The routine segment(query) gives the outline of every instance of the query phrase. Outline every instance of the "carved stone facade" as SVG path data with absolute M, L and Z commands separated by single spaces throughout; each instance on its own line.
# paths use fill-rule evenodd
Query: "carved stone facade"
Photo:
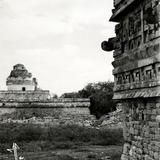
M 123 160 L 159 160 L 160 154 L 160 1 L 158 0 L 114 0 L 114 5 L 113 14 L 109 21 L 118 22 L 115 28 L 116 37 L 112 38 L 107 41 L 102 42 L 102 49 L 106 51 L 114 50 L 113 54 L 114 60 L 112 64 L 114 68 L 113 72 L 115 85 L 114 90 L 114 99 L 119 100 L 122 102 L 124 116 L 124 135 L 125 143 L 122 157 L 120 158 Z

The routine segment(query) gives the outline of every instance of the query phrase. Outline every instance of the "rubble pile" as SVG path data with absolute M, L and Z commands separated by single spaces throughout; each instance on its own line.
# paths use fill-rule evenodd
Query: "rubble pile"
M 103 116 L 98 120 L 94 121 L 94 124 L 93 125 L 97 127 L 107 127 L 118 128 L 122 128 L 123 118 L 122 109 L 117 109 L 116 111 L 112 112 L 111 112 L 107 115 Z

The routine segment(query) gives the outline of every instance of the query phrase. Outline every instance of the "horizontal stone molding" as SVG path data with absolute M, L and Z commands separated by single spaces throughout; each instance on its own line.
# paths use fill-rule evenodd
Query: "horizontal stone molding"
M 85 108 L 90 106 L 90 99 L 83 98 L 79 99 L 81 98 L 66 98 L 64 99 L 56 99 L 45 101 L 22 101 L 24 102 L 16 101 L 0 101 L 0 108 L 75 108 L 79 107 L 81 108 Z
M 113 100 L 114 99 L 118 99 L 116 100 L 120 99 L 118 100 L 122 99 L 126 99 L 141 98 L 152 98 L 159 97 L 160 99 L 160 87 L 156 87 L 152 88 L 148 88 L 129 90 L 118 92 L 114 92 Z
M 131 5 L 132 3 L 138 1 L 136 0 L 124 0 L 124 3 L 119 3 L 121 4 L 123 5 L 121 5 L 115 9 L 113 14 L 111 18 L 110 17 L 110 21 L 115 21 L 113 22 L 117 21 L 118 23 L 120 14 L 122 14 L 122 12 L 126 11 L 126 7 L 128 9 Z M 118 2 L 117 4 L 119 4 Z M 116 2 L 115 3 L 116 5 Z
M 18 90 L 14 91 L 16 90 L 0 90 L 0 93 L 9 93 L 7 94 L 14 93 L 18 93 L 16 94 L 21 93 L 19 94 L 24 93 L 22 94 L 29 93 L 49 93 L 49 90 L 36 90 L 34 91 L 30 90 L 32 91 L 26 90 L 28 91 L 23 91 L 19 90 L 21 91 Z
M 8 90 L 10 91 L 0 91 L 0 101 L 15 101 L 19 102 L 30 101 L 45 101 L 49 99 L 50 99 L 50 95 L 48 90 L 44 90 L 30 91 L 20 91 L 16 90 L 18 91 Z

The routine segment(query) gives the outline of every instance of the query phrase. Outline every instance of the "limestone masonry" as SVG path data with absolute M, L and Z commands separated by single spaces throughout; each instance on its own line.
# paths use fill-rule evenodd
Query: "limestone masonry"
M 125 142 L 122 156 L 121 157 L 122 160 L 160 160 L 160 1 L 158 0 L 114 0 L 114 7 L 110 21 L 118 22 L 115 28 L 116 37 L 110 38 L 106 41 L 102 42 L 102 49 L 106 51 L 110 51 L 114 50 L 113 54 L 114 60 L 112 64 L 114 68 L 113 72 L 115 85 L 114 90 L 114 99 L 118 100 L 122 103 L 123 111 L 123 120 L 124 136 Z
M 8 90 L 9 91 L 0 91 L 0 100 L 3 101 L 44 101 L 49 99 L 50 97 L 49 91 L 47 90 L 42 90 L 38 88 L 38 83 L 36 79 L 37 78 L 32 78 L 32 74 L 28 72 L 28 71 L 23 64 L 18 64 L 14 66 L 13 65 L 13 69 L 7 79 L 6 83 Z
M 8 78 L 7 77 L 7 81 L 6 83 L 9 91 L 10 90 L 19 90 L 23 91 L 30 90 L 32 91 L 37 90 L 37 83 L 36 78 L 30 79 L 32 78 L 32 74 L 28 72 L 28 71 L 23 64 L 18 64 L 14 66 L 13 65 L 13 69 L 10 74 Z
M 55 99 L 51 97 L 48 90 L 43 90 L 38 88 L 38 83 L 36 78 L 32 78 L 32 74 L 28 72 L 28 71 L 23 64 L 18 64 L 14 66 L 13 65 L 13 69 L 7 79 L 6 84 L 9 89 L 4 91 L 0 90 L 0 123 L 7 122 L 16 122 L 20 122 L 37 123 L 39 117 L 42 124 L 50 122 L 52 124 L 57 124 L 72 123 L 77 124 L 82 123 L 87 120 L 91 120 L 93 118 L 90 114 L 89 109 L 90 101 L 89 99 L 71 98 L 61 98 Z M 36 120 L 32 121 L 32 117 L 36 117 Z M 49 122 L 47 117 L 51 117 L 50 118 Z M 11 118 L 12 120 L 7 121 Z

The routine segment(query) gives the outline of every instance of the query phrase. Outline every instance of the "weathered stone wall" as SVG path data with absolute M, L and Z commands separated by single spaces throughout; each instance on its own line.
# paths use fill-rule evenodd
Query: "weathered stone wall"
M 65 98 L 67 99 L 57 99 L 50 101 L 44 101 L 34 102 L 36 101 L 30 102 L 6 102 L 0 103 L 0 117 L 1 123 L 11 122 L 14 123 L 24 123 L 45 124 L 55 125 L 64 124 L 70 124 L 87 125 L 91 125 L 89 124 L 94 118 L 94 117 L 90 115 L 89 107 L 90 103 L 89 99 L 71 99 Z
M 33 101 L 45 101 L 49 99 L 50 97 L 49 91 L 47 90 L 30 91 L 2 91 L 1 89 L 0 94 L 0 101 L 4 102 L 7 101 L 13 101 L 21 102 L 28 101 L 26 102 Z
M 16 85 L 12 84 L 10 85 L 8 84 L 7 88 L 9 89 L 7 90 L 14 91 L 22 91 L 24 88 L 25 92 L 26 90 L 29 91 L 34 91 L 35 89 L 35 85 L 33 84 L 34 85 L 30 84 L 26 84 L 25 83 Z
M 102 43 L 102 49 L 106 51 L 110 51 L 114 50 L 113 55 L 114 59 L 113 64 L 114 68 L 113 72 L 115 84 L 114 91 L 114 96 L 113 98 L 122 102 L 124 124 L 124 135 L 125 143 L 122 157 L 120 158 L 123 160 L 159 160 L 160 154 L 160 145 L 159 141 L 160 135 L 159 128 L 160 130 L 160 124 L 159 117 L 160 113 L 159 109 L 160 95 L 160 29 L 160 0 L 143 0 L 139 1 L 135 0 L 114 0 L 114 5 L 113 14 L 110 21 L 118 22 L 115 28 L 116 37 L 110 39 Z
M 23 64 L 18 64 L 14 66 L 13 65 L 13 69 L 10 73 L 10 74 L 7 79 L 6 83 L 8 90 L 10 90 L 17 91 L 15 90 L 24 91 L 28 90 L 30 91 L 32 90 L 33 91 L 35 90 L 37 86 L 37 82 L 35 78 L 32 79 L 32 74 L 28 72 L 28 71 Z
M 0 110 L 0 114 L 2 118 L 4 116 L 2 115 L 7 115 L 7 118 L 18 119 L 20 119 L 27 118 L 27 116 L 29 116 L 28 118 L 30 118 L 35 116 L 40 117 L 44 117 L 51 116 L 55 118 L 66 117 L 68 116 L 68 119 L 70 115 L 76 116 L 80 115 L 86 116 L 90 115 L 90 113 L 88 107 L 78 107 L 74 108 L 68 107 L 67 108 L 63 107 L 58 107 L 54 108 L 54 107 L 52 108 L 1 108 Z M 12 116 L 9 115 L 12 114 Z
M 159 160 L 160 154 L 160 141 L 159 143 L 160 135 L 160 116 L 159 118 L 160 112 L 160 101 L 154 100 L 148 100 L 142 101 L 144 100 L 135 101 L 131 100 L 123 104 L 124 110 L 123 108 L 124 124 L 124 133 L 125 143 L 123 152 L 122 159 L 130 159 L 134 160 L 138 159 L 143 160 Z
M 81 107 L 81 108 L 85 107 L 89 107 L 90 103 L 90 100 L 86 98 L 68 98 L 60 99 L 62 98 L 54 99 L 40 99 L 40 98 L 35 101 L 35 99 L 20 99 L 20 101 L 17 97 L 17 99 L 13 101 L 5 99 L 2 99 L 2 101 L 0 101 L 0 108 L 68 108 Z M 31 96 L 29 93 L 29 97 Z M 17 96 L 16 94 L 15 96 Z M 23 95 L 22 96 L 23 98 Z

